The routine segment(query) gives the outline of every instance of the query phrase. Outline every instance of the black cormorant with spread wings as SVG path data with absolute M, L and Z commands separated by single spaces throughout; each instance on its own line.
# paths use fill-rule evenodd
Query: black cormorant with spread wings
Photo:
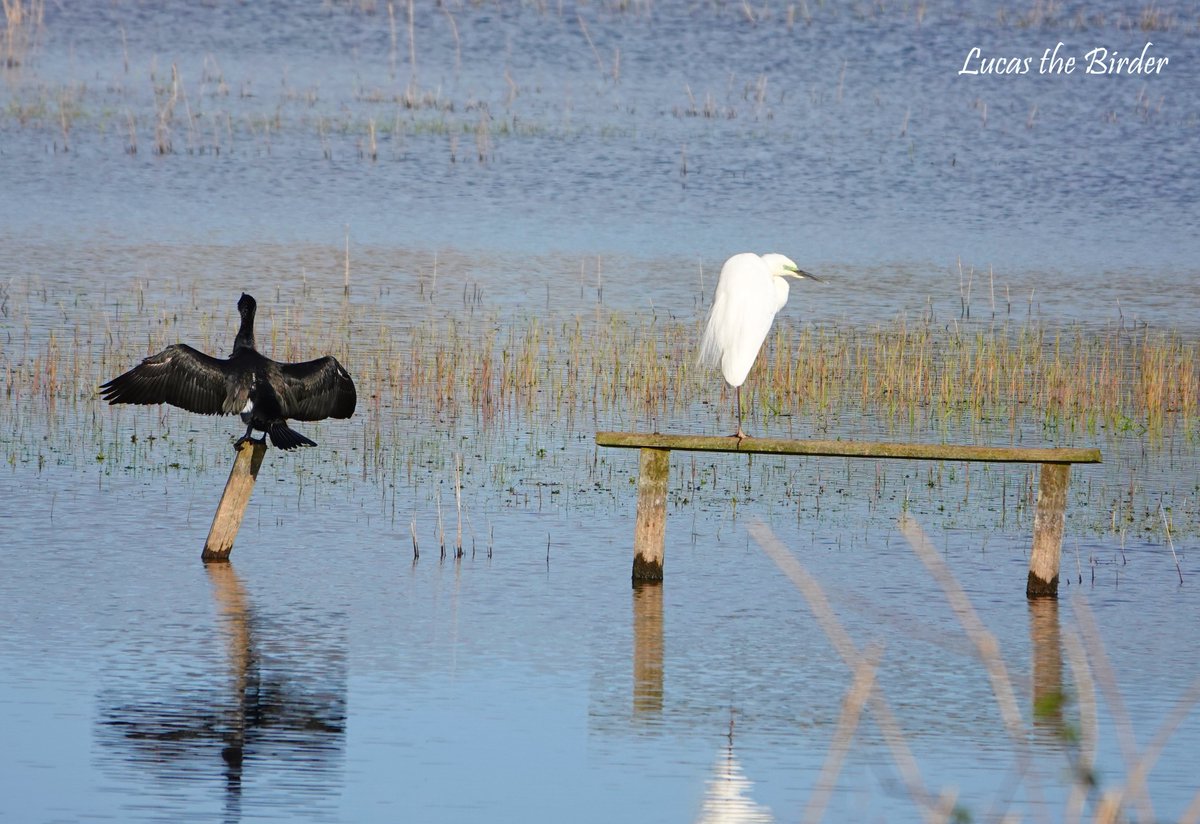
M 144 360 L 140 365 L 100 386 L 102 397 L 110 403 L 153 404 L 166 403 L 200 414 L 239 414 L 248 427 L 241 441 L 249 439 L 253 430 L 262 431 L 278 449 L 288 450 L 301 446 L 316 446 L 315 442 L 288 427 L 287 420 L 317 421 L 327 418 L 350 418 L 356 406 L 356 391 L 350 375 L 332 355 L 302 363 L 279 363 L 256 351 L 254 333 L 255 299 L 243 293 L 237 305 L 242 320 L 229 359 L 214 358 L 185 344 L 175 344 Z

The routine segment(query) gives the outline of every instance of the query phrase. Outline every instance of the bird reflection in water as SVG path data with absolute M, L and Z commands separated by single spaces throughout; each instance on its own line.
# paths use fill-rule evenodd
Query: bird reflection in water
M 308 807 L 339 787 L 346 726 L 346 673 L 341 639 L 321 640 L 321 628 L 279 627 L 252 611 L 245 591 L 230 563 L 206 564 L 226 645 L 226 668 L 214 672 L 202 654 L 192 655 L 183 668 L 160 664 L 171 673 L 153 672 L 154 656 L 129 663 L 128 675 L 113 674 L 122 684 L 110 686 L 101 696 L 97 735 L 105 757 L 118 756 L 120 767 L 130 767 L 149 792 L 162 791 L 173 796 L 178 781 L 206 783 L 221 775 L 227 821 L 241 818 L 243 776 L 253 773 L 260 779 L 303 774 L 304 780 L 287 782 L 297 793 L 270 796 L 269 804 Z
M 775 820 L 770 808 L 755 802 L 751 797 L 753 783 L 744 773 L 734 751 L 734 718 L 731 712 L 727 744 L 714 765 L 712 777 L 708 780 L 704 799 L 700 813 L 696 820 L 697 824 L 769 824 Z

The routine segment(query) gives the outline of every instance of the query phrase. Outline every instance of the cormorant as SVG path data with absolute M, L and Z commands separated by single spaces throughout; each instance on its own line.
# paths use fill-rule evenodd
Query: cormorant
M 248 429 L 238 443 L 250 439 L 252 430 L 262 431 L 278 449 L 288 450 L 301 446 L 316 446 L 315 442 L 286 426 L 287 419 L 314 421 L 331 417 L 350 418 L 356 406 L 356 391 L 350 375 L 332 355 L 302 363 L 279 363 L 256 351 L 253 326 L 256 308 L 255 298 L 243 293 L 237 305 L 242 320 L 229 359 L 214 358 L 185 344 L 175 344 L 144 360 L 140 365 L 100 386 L 103 399 L 111 403 L 147 404 L 167 403 L 200 414 L 239 414 Z

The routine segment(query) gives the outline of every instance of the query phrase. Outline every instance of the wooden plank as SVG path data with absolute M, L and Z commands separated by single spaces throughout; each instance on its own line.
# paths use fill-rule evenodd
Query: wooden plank
M 655 448 L 643 448 L 640 453 L 638 486 L 638 496 L 634 540 L 634 558 L 632 575 L 634 582 L 661 582 L 663 578 L 663 568 L 667 489 L 668 485 L 670 450 Z
M 1027 584 L 1027 598 L 1056 598 L 1058 591 L 1061 552 L 1070 465 L 1052 464 L 1043 464 L 1040 470 L 1039 487 L 1034 522 L 1034 532 Z
M 962 445 L 826 440 L 793 440 L 762 438 L 747 438 L 739 441 L 736 437 L 677 435 L 641 433 L 597 432 L 595 439 L 597 446 L 627 448 L 706 451 L 756 454 L 800 455 L 834 457 L 906 459 L 1014 463 L 1019 462 L 1049 464 L 1102 463 L 1101 450 L 1092 448 L 1060 448 L 969 446 Z
M 206 562 L 223 562 L 228 560 L 257 477 L 266 449 L 265 442 L 243 440 L 236 446 L 237 454 L 223 494 L 216 511 L 202 555 L 202 560 Z

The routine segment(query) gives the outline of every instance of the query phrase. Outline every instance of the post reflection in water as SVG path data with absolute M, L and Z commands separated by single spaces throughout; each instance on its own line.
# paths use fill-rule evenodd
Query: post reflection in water
M 1063 732 L 1064 716 L 1064 698 L 1062 644 L 1057 600 L 1052 598 L 1040 598 L 1029 600 L 1033 688 L 1033 716 L 1034 724 L 1057 737 Z
M 254 802 L 271 807 L 308 809 L 333 795 L 341 782 L 340 772 L 345 745 L 346 675 L 342 642 L 315 627 L 280 626 L 255 614 L 231 563 L 206 563 L 226 648 L 223 665 L 215 668 L 198 644 L 182 653 L 182 666 L 162 654 L 138 655 L 115 671 L 101 694 L 97 736 L 102 746 L 101 756 L 138 777 L 137 790 L 174 797 L 184 782 L 204 792 L 216 780 L 222 788 L 225 821 L 238 821 L 242 815 L 243 777 L 255 776 L 257 786 L 285 782 L 291 791 Z
M 204 564 L 214 587 L 214 594 L 225 626 L 230 675 L 229 694 L 235 698 L 234 711 L 230 716 L 228 728 L 222 732 L 224 743 L 221 754 L 226 766 L 227 785 L 232 796 L 239 793 L 245 747 L 247 698 L 252 677 L 257 676 L 250 626 L 250 619 L 245 591 L 229 562 Z
M 633 710 L 635 716 L 646 714 L 661 714 L 663 707 L 663 663 L 664 651 L 663 628 L 663 585 L 659 583 L 638 583 L 633 586 Z

